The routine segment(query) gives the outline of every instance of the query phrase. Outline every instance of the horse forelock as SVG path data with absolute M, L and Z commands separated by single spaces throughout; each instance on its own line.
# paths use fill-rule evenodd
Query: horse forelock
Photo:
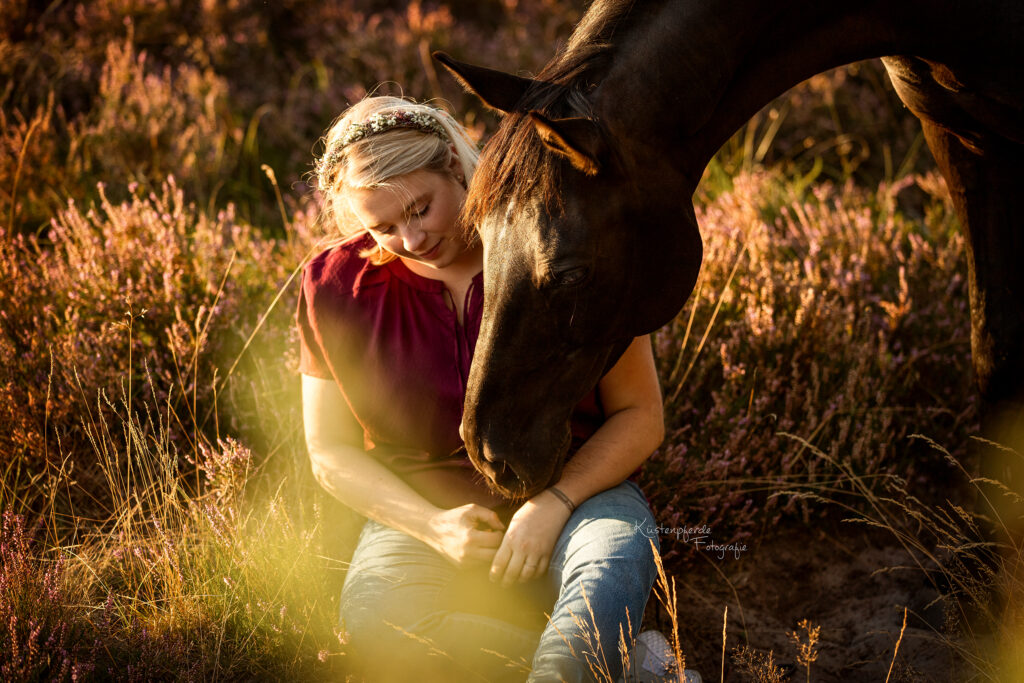
M 521 209 L 529 201 L 539 200 L 548 210 L 561 210 L 561 205 L 558 190 L 562 165 L 561 159 L 544 145 L 537 133 L 528 112 L 537 111 L 554 118 L 571 115 L 584 115 L 583 111 L 576 112 L 570 101 L 581 98 L 565 96 L 551 97 L 556 91 L 553 87 L 545 88 L 547 97 L 538 98 L 528 103 L 525 97 L 526 111 L 506 114 L 498 130 L 485 147 L 478 167 L 469 186 L 463 217 L 466 225 L 478 225 L 490 212 L 510 204 Z
M 606 69 L 615 49 L 614 35 L 622 26 L 636 0 L 596 0 L 574 31 L 565 47 L 539 74 L 514 111 L 506 114 L 496 132 L 485 146 L 480 163 L 470 184 L 462 216 L 465 226 L 477 226 L 494 210 L 511 205 L 521 209 L 529 201 L 538 200 L 548 211 L 557 212 L 564 209 L 559 192 L 560 178 L 565 162 L 543 144 L 529 116 L 531 110 L 552 118 L 581 116 L 593 117 L 587 94 L 595 85 L 599 75 Z

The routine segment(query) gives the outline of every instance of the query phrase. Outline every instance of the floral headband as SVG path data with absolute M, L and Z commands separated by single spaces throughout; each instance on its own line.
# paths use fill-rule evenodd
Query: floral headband
M 374 114 L 362 122 L 350 124 L 339 138 L 338 143 L 318 161 L 316 170 L 322 185 L 325 174 L 339 159 L 344 148 L 367 137 L 398 128 L 409 128 L 436 135 L 446 142 L 450 141 L 448 133 L 436 118 L 426 113 L 401 110 L 395 110 L 390 112 Z

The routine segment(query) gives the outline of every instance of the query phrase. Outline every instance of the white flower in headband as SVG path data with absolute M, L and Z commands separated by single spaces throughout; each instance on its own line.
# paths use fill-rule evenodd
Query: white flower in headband
M 325 173 L 338 161 L 344 148 L 364 138 L 398 128 L 409 128 L 436 135 L 446 142 L 450 141 L 448 133 L 436 118 L 426 113 L 401 110 L 395 110 L 388 112 L 375 114 L 361 122 L 350 124 L 340 136 L 336 145 L 321 158 L 317 165 L 317 173 L 323 185 Z

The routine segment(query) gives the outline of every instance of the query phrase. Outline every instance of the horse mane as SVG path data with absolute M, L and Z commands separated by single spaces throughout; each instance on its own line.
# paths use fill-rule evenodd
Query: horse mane
M 494 206 L 512 202 L 521 207 L 527 197 L 536 196 L 548 210 L 562 209 L 557 189 L 564 161 L 545 147 L 536 132 L 528 113 L 538 111 L 551 118 L 590 116 L 592 112 L 586 95 L 594 87 L 593 76 L 604 71 L 614 47 L 612 37 L 624 24 L 636 0 L 595 0 L 574 30 L 567 44 L 539 73 L 518 104 L 516 111 L 506 113 L 496 132 L 487 143 L 469 187 L 462 214 L 463 224 L 475 227 Z

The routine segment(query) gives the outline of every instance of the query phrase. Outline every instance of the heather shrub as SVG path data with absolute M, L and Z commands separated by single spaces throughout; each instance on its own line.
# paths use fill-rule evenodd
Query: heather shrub
M 146 52 L 134 48 L 132 27 L 129 23 L 126 39 L 108 43 L 95 101 L 89 111 L 74 121 L 69 132 L 71 140 L 69 153 L 71 174 L 98 178 L 118 191 L 132 181 L 155 188 L 167 175 L 175 176 L 196 200 L 206 202 L 234 166 L 232 152 L 241 144 L 242 130 L 231 121 L 227 103 L 228 88 L 225 81 L 208 68 L 201 69 L 189 64 L 161 68 L 151 63 Z
M 129 180 L 155 190 L 172 173 L 193 199 L 215 210 L 233 202 L 242 217 L 280 235 L 275 193 L 260 169 L 266 163 L 275 169 L 283 186 L 302 188 L 318 138 L 344 107 L 378 86 L 422 99 L 448 96 L 478 132 L 497 119 L 479 116 L 482 106 L 436 69 L 428 53 L 441 48 L 466 58 L 517 69 L 537 70 L 566 36 L 581 10 L 582 2 L 539 0 L 478 5 L 473 3 L 437 4 L 365 1 L 323 3 L 306 0 L 270 4 L 249 0 L 220 3 L 107 1 L 55 3 L 45 9 L 23 0 L 4 5 L 0 28 L 0 111 L 4 125 L 0 149 L 13 152 L 0 157 L 0 214 L 8 226 L 12 206 L 17 206 L 13 229 L 34 232 L 72 196 L 85 203 L 94 198 L 95 181 L 105 181 L 115 201 L 125 197 L 121 190 Z M 13 181 L 22 149 L 25 157 L 17 200 Z M 28 140 L 27 129 L 38 118 L 41 122 Z
M 242 435 L 280 434 L 251 403 L 252 388 L 257 385 L 281 394 L 293 358 L 291 320 L 295 292 L 288 292 L 279 306 L 272 306 L 299 264 L 311 238 L 300 213 L 291 240 L 278 242 L 261 237 L 251 226 L 237 221 L 231 206 L 211 218 L 187 202 L 172 177 L 159 192 L 146 194 L 136 186 L 129 201 L 111 204 L 100 187 L 101 203 L 84 211 L 73 202 L 53 221 L 45 248 L 37 238 L 5 237 L 0 248 L 0 272 L 8 284 L 0 293 L 0 415 L 11 418 L 0 431 L 0 449 L 11 454 L 15 470 L 38 471 L 62 458 L 82 469 L 79 489 L 87 499 L 93 492 L 95 476 L 85 426 L 96 426 L 99 415 L 118 412 L 119 401 L 131 412 L 147 406 L 165 406 L 172 440 L 197 457 L 205 434 L 213 441 L 220 432 Z M 261 330 L 258 342 L 248 343 L 255 330 Z M 274 362 L 262 368 L 261 359 L 270 357 Z M 149 378 L 146 392 L 140 390 L 144 378 Z M 263 396 L 264 409 L 271 403 L 266 392 Z
M 98 676 L 130 679 L 325 678 L 343 658 L 340 634 L 334 632 L 339 577 L 337 536 L 352 523 L 318 490 L 303 460 L 293 320 L 296 292 L 287 285 L 311 247 L 314 216 L 306 210 L 287 215 L 289 240 L 268 240 L 236 217 L 231 206 L 211 217 L 193 205 L 171 177 L 157 193 L 131 186 L 129 201 L 112 203 L 101 186 L 97 205 L 82 210 L 73 201 L 53 222 L 45 240 L 19 235 L 0 238 L 0 274 L 9 285 L 0 291 L 0 406 L 0 449 L 5 455 L 0 507 L 45 512 L 54 531 L 45 552 L 71 545 L 61 576 L 77 590 L 73 599 L 62 593 L 53 629 L 15 634 L 27 645 L 67 638 L 71 665 L 94 668 Z M 21 589 L 49 579 L 39 551 L 27 552 L 15 584 Z M 12 603 L 12 623 L 34 624 L 32 601 Z M 0 662 L 19 671 L 40 664 L 3 653 Z M 46 677 L 68 678 L 63 668 Z
M 90 672 L 92 652 L 87 648 L 76 625 L 71 604 L 75 598 L 66 586 L 65 558 L 61 553 L 47 553 L 55 557 L 43 558 L 37 542 L 40 525 L 28 529 L 25 517 L 5 511 L 0 522 L 0 678 L 6 681 L 52 680 L 79 679 Z
M 655 334 L 665 396 L 669 434 L 661 451 L 644 467 L 643 481 L 661 523 L 673 527 L 706 524 L 738 540 L 787 513 L 808 520 L 822 513 L 805 504 L 768 495 L 789 486 L 818 486 L 843 491 L 848 478 L 808 452 L 808 443 L 866 479 L 896 471 L 919 488 L 922 497 L 942 491 L 950 464 L 905 439 L 917 431 L 953 446 L 955 455 L 962 458 L 967 437 L 975 428 L 974 390 L 969 367 L 969 327 L 963 238 L 957 231 L 944 186 L 936 176 L 912 177 L 868 191 L 851 184 L 823 184 L 801 192 L 777 170 L 736 176 L 732 189 L 697 209 L 706 251 L 697 291 L 675 321 Z M 907 218 L 923 206 L 924 223 Z

